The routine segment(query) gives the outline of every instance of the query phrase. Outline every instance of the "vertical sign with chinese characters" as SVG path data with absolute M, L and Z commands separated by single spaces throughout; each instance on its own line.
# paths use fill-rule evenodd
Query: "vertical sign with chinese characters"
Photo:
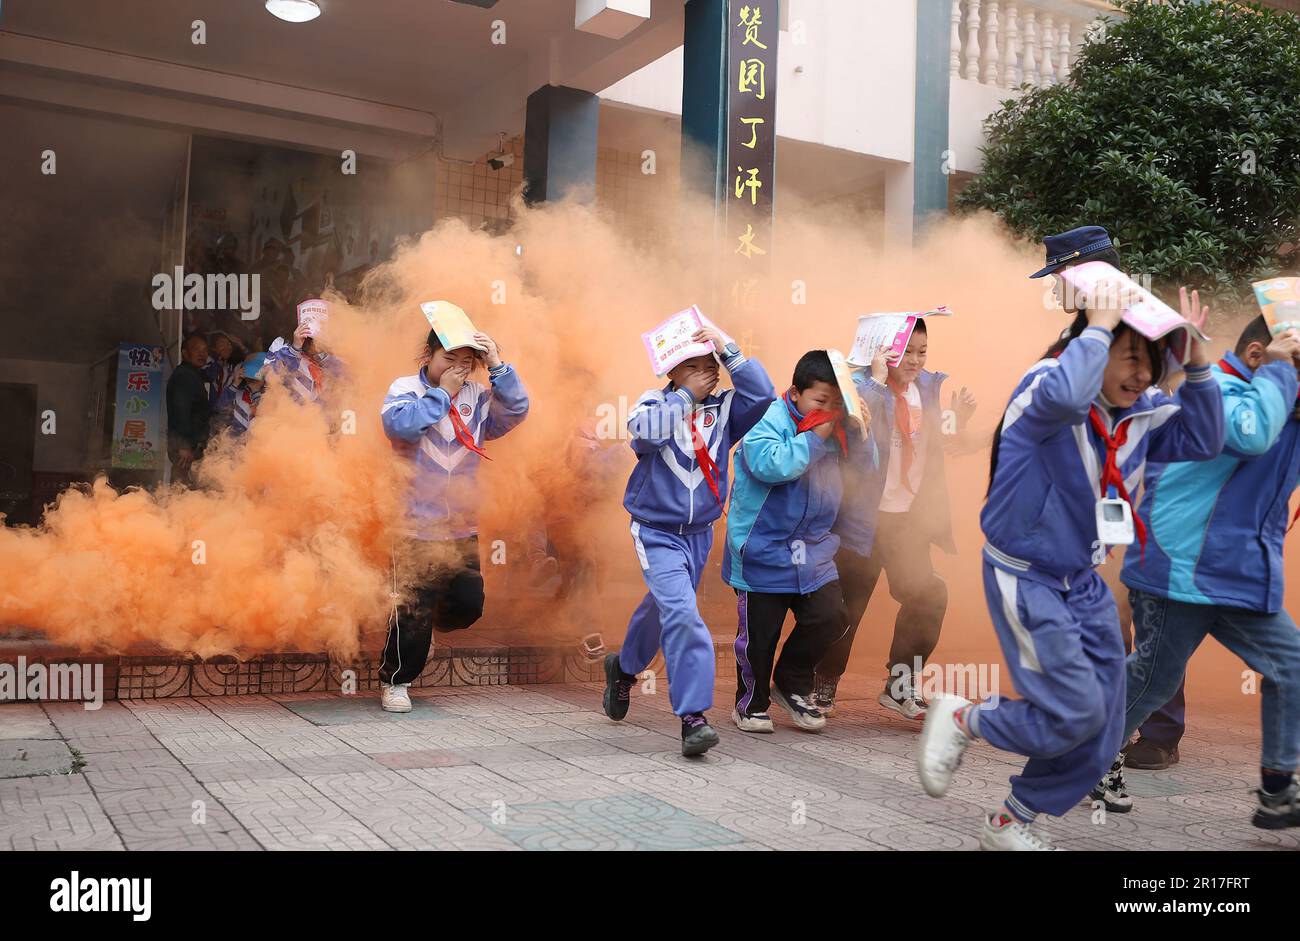
M 118 356 L 114 426 L 111 456 L 111 467 L 146 470 L 160 468 L 163 449 L 163 395 L 164 391 L 163 350 L 161 346 L 121 343 Z
M 739 3 L 734 0 L 729 4 L 727 69 L 728 75 L 726 153 L 727 185 L 724 216 L 727 238 L 725 251 L 731 263 L 725 266 L 732 308 L 743 315 L 751 312 L 755 302 L 755 289 L 759 279 L 767 270 L 771 250 L 775 173 L 777 56 L 779 31 L 779 5 L 776 1 Z

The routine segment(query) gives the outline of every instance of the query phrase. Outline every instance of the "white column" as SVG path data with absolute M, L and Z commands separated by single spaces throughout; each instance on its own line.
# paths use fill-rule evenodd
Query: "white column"
M 997 85 L 999 76 L 999 0 L 987 0 L 986 17 L 986 31 L 984 47 L 985 60 L 983 66 L 981 79 L 983 84 Z
M 1006 23 L 1004 32 L 1005 40 L 1004 44 L 1005 54 L 1003 61 L 1003 79 L 1001 84 L 1007 88 L 1013 88 L 1020 84 L 1018 10 L 1014 0 L 1009 0 L 1006 9 Z
M 961 63 L 961 41 L 960 24 L 962 16 L 962 0 L 952 0 L 951 8 L 950 47 L 950 77 L 960 77 Z
M 1036 49 L 1038 41 L 1036 29 L 1036 11 L 1031 7 L 1025 13 L 1024 21 L 1023 44 L 1024 55 L 1022 63 L 1023 70 L 1022 81 L 1034 85 L 1038 85 L 1038 78 L 1036 61 Z
M 1059 81 L 1068 81 L 1072 64 L 1071 53 L 1072 48 L 1071 31 L 1071 23 L 1070 19 L 1064 19 L 1058 29 L 1058 44 L 1059 60 L 1057 66 Z
M 980 0 L 967 0 L 967 32 L 966 55 L 963 77 L 970 80 L 979 80 L 980 50 L 979 32 L 980 22 Z
M 914 168 L 912 164 L 893 165 L 885 170 L 884 189 L 884 221 L 886 248 L 911 248 L 913 235 L 914 185 Z
M 1054 84 L 1057 80 L 1053 62 L 1055 47 L 1055 34 L 1052 15 L 1044 13 L 1042 17 L 1041 46 L 1040 85 L 1046 87 Z

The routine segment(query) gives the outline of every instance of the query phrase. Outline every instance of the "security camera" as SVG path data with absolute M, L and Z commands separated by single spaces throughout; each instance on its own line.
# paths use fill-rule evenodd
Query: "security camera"
M 497 171 L 513 165 L 515 158 L 513 153 L 498 153 L 488 158 L 487 163 L 492 170 Z

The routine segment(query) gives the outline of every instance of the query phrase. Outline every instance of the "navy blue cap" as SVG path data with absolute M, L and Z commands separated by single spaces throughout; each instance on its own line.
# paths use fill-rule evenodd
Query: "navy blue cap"
M 1028 277 L 1040 278 L 1059 270 L 1069 264 L 1114 246 L 1107 230 L 1099 226 L 1082 226 L 1060 234 L 1047 236 L 1044 240 L 1046 255 L 1046 266 Z

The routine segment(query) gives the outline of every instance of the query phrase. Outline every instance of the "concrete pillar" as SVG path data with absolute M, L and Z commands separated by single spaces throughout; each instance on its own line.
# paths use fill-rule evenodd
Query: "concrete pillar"
M 593 93 L 563 86 L 546 85 L 533 92 L 527 100 L 524 157 L 525 201 L 530 204 L 559 200 L 571 195 L 584 203 L 594 202 L 595 194 L 599 108 L 599 97 Z

